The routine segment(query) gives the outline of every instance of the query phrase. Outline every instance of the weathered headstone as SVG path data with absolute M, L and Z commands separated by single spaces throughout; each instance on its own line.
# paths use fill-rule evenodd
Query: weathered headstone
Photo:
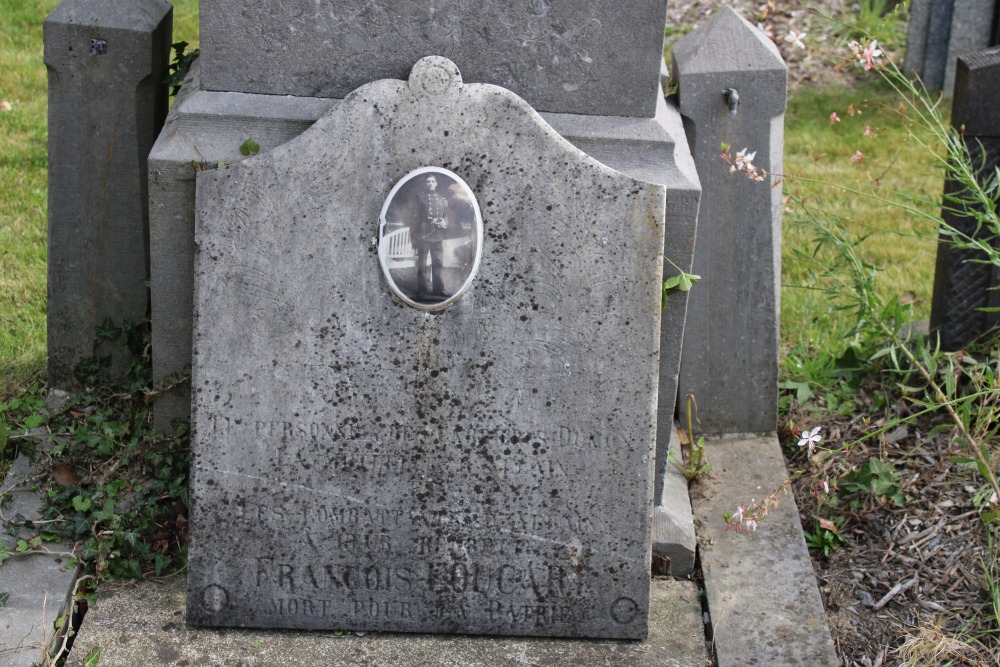
M 656 110 L 667 0 L 638 0 L 627 3 L 582 3 L 539 0 L 452 0 L 442 3 L 397 0 L 393 2 L 290 0 L 201 0 L 201 47 L 204 86 L 208 90 L 339 98 L 366 82 L 387 78 L 405 78 L 413 62 L 426 55 L 443 55 L 459 65 L 467 80 L 502 85 L 520 95 L 537 110 L 580 114 L 652 117 Z
M 455 65 L 442 57 L 421 59 L 407 81 L 382 80 L 356 90 L 298 138 L 266 154 L 198 176 L 193 425 L 192 531 L 188 622 L 211 625 L 635 638 L 646 634 L 650 562 L 650 521 L 656 415 L 665 188 L 609 170 L 559 137 L 522 99 L 494 85 L 463 84 Z M 379 216 L 386 198 L 406 175 L 427 166 L 449 170 L 467 183 L 482 210 L 483 244 L 478 271 L 462 297 L 436 314 L 413 307 L 393 293 L 379 263 Z
M 49 385 L 59 388 L 74 387 L 73 369 L 83 357 L 111 356 L 112 374 L 121 375 L 127 368 L 127 354 L 123 346 L 98 346 L 96 331 L 104 320 L 139 322 L 148 316 L 148 256 L 146 159 L 167 114 L 166 77 L 170 45 L 172 8 L 165 0 L 140 0 L 124 3 L 110 3 L 97 0 L 64 0 L 44 22 L 45 62 L 49 71 L 48 114 L 48 315 Z
M 925 79 L 923 70 L 926 57 L 927 41 L 930 22 L 931 0 L 911 0 L 909 4 L 909 13 L 906 49 L 904 59 L 904 69 L 911 75 L 919 76 L 922 80 Z
M 996 43 L 994 35 L 997 8 L 995 0 L 913 0 L 910 9 L 905 66 L 906 70 L 918 76 L 927 89 L 933 91 L 941 90 L 950 95 L 954 89 L 957 57 Z
M 195 168 L 239 157 L 239 145 L 251 136 L 267 151 L 297 136 L 338 101 L 330 98 L 294 96 L 294 80 L 278 76 L 280 94 L 217 91 L 204 84 L 202 70 L 214 57 L 233 58 L 242 35 L 212 27 L 212 14 L 228 3 L 223 0 L 204 0 L 202 10 L 207 14 L 201 35 L 201 57 L 197 61 L 150 156 L 150 214 L 154 380 L 161 383 L 182 374 L 190 366 Z M 612 111 L 595 105 L 604 96 L 580 90 L 575 94 L 589 106 L 582 108 L 569 97 L 557 106 L 568 113 L 541 114 L 568 141 L 604 164 L 642 180 L 663 184 L 668 188 L 668 217 L 675 222 L 668 231 L 666 255 L 679 267 L 690 269 L 700 189 L 675 105 L 665 103 L 659 85 L 665 2 L 644 2 L 615 10 L 617 17 L 601 24 L 603 29 L 582 33 L 569 29 L 586 21 L 588 9 L 539 3 L 534 13 L 522 0 L 506 9 L 491 5 L 491 12 L 508 12 L 523 22 L 536 12 L 549 22 L 562 15 L 561 31 L 548 37 L 557 45 L 564 33 L 588 52 L 595 68 L 607 61 L 593 55 L 607 51 L 622 53 L 629 48 L 628 66 L 593 84 L 615 86 L 627 79 L 648 93 L 612 94 L 623 105 L 620 116 L 578 115 Z M 273 57 L 261 60 L 254 50 L 233 61 L 227 75 L 238 79 L 227 86 L 234 91 L 250 89 L 246 81 L 259 79 L 279 61 L 288 72 L 300 71 L 307 51 L 310 66 L 320 60 L 314 51 L 302 48 L 301 22 L 308 18 L 316 24 L 304 30 L 312 34 L 332 30 L 328 14 L 304 12 L 299 3 L 255 2 L 231 8 L 236 15 L 245 12 L 288 20 L 267 22 L 276 32 L 268 38 L 274 49 Z M 519 86 L 530 80 L 534 90 L 566 91 L 564 71 L 555 66 L 552 55 L 536 40 L 523 47 L 506 49 L 492 66 L 518 71 L 527 68 L 536 74 L 518 73 Z M 661 415 L 667 415 L 661 432 L 669 433 L 687 296 L 686 292 L 671 295 L 664 321 Z M 174 422 L 188 420 L 190 399 L 184 383 L 157 398 L 154 418 L 157 428 L 169 429 Z M 333 45 L 316 46 L 326 52 L 324 72 L 338 63 L 357 61 L 364 43 L 348 39 Z M 464 26 L 480 21 L 481 4 L 464 2 L 449 4 L 450 20 Z M 370 3 L 374 14 L 399 11 L 410 3 Z M 478 41 L 471 39 L 460 46 L 469 58 L 477 58 Z M 661 471 L 666 465 L 667 436 L 663 437 L 658 451 Z M 648 76 L 637 74 L 640 64 L 655 63 Z M 637 31 L 625 27 L 623 21 L 650 27 Z M 399 77 L 418 56 L 400 64 Z M 454 58 L 470 82 L 469 67 Z M 296 26 L 295 33 L 282 27 L 291 21 Z M 532 91 L 521 90 L 530 104 Z M 284 30 L 284 41 L 278 43 L 277 34 Z M 648 117 L 647 103 L 656 113 Z M 505 85 L 506 79 L 488 82 Z M 478 34 L 466 27 L 464 34 Z
M 956 3 L 952 14 L 951 33 L 948 42 L 946 69 L 944 75 L 943 89 L 949 94 L 953 92 L 956 79 L 956 64 L 959 57 L 995 44 L 992 40 L 997 11 L 996 0 L 961 0 Z
M 726 7 L 674 45 L 673 57 L 680 104 L 704 194 L 693 271 L 702 277 L 690 295 L 679 386 L 681 405 L 689 393 L 697 400 L 701 429 L 706 434 L 773 432 L 777 425 L 777 405 L 781 214 L 781 186 L 772 174 L 781 174 L 787 69 L 775 45 L 733 10 Z M 772 175 L 764 184 L 734 173 L 718 154 L 724 142 L 735 152 L 745 148 L 757 155 L 752 163 Z
M 985 312 L 981 309 L 1000 307 L 1000 291 L 990 289 L 1000 285 L 1000 269 L 984 261 L 987 255 L 977 250 L 952 248 L 947 237 L 942 237 L 938 247 L 930 327 L 939 334 L 941 346 L 947 350 L 955 350 L 969 343 L 1000 323 L 1000 312 Z M 958 59 L 955 91 L 952 110 L 952 126 L 962 133 L 981 181 L 991 177 L 1000 163 L 1000 88 L 1000 46 L 966 55 Z M 984 239 L 991 231 L 985 228 L 977 230 L 977 220 L 972 216 L 965 216 L 954 210 L 955 205 L 946 201 L 943 216 L 945 222 L 966 237 Z M 944 194 L 961 196 L 962 190 L 956 182 L 947 182 Z

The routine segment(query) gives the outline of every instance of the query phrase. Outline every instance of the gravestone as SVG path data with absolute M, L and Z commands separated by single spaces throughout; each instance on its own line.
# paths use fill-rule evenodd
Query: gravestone
M 954 88 L 957 57 L 997 43 L 994 33 L 997 19 L 996 0 L 913 0 L 910 10 L 905 61 L 905 69 L 920 78 L 929 91 L 943 91 L 950 96 Z
M 191 331 L 194 207 L 194 174 L 197 167 L 240 157 L 239 146 L 250 136 L 266 151 L 297 136 L 339 101 L 333 98 L 294 96 L 294 80 L 278 77 L 285 87 L 266 95 L 248 92 L 247 80 L 261 78 L 275 59 L 289 72 L 302 65 L 302 54 L 309 52 L 309 63 L 320 62 L 314 53 L 301 48 L 301 23 L 306 15 L 299 3 L 243 2 L 235 11 L 268 15 L 268 26 L 295 25 L 297 32 L 286 34 L 281 46 L 275 43 L 273 58 L 261 60 L 237 44 L 244 36 L 212 27 L 212 15 L 228 4 L 222 0 L 204 0 L 201 52 L 150 156 L 150 217 L 153 327 L 153 380 L 163 384 L 184 373 L 191 361 Z M 599 161 L 632 176 L 665 185 L 670 192 L 667 207 L 674 224 L 668 231 L 667 252 L 674 265 L 690 270 L 700 190 L 676 107 L 664 100 L 660 87 L 665 2 L 646 1 L 614 9 L 622 17 L 602 23 L 603 30 L 573 31 L 569 28 L 588 20 L 590 9 L 576 8 L 581 16 L 567 17 L 574 10 L 570 2 L 549 12 L 547 3 L 539 3 L 537 13 L 567 18 L 551 41 L 569 31 L 579 49 L 587 50 L 596 68 L 603 61 L 592 54 L 629 51 L 629 64 L 593 85 L 617 86 L 641 70 L 644 74 L 633 84 L 644 93 L 613 94 L 619 110 L 596 105 L 606 96 L 580 90 L 576 94 L 585 106 L 566 98 L 543 116 L 561 135 Z M 493 65 L 519 71 L 519 81 L 530 80 L 518 67 L 539 72 L 529 77 L 535 90 L 565 90 L 563 72 L 552 64 L 554 57 L 534 41 L 529 46 L 507 49 Z M 687 293 L 672 294 L 664 322 L 664 368 L 661 382 L 676 384 Z M 166 431 L 175 421 L 188 421 L 190 400 L 185 383 L 158 397 L 155 407 L 155 426 Z M 202 65 L 211 70 L 212 52 L 222 59 L 240 53 L 226 75 L 238 77 L 223 93 L 221 83 L 206 84 Z M 468 35 L 478 34 L 471 27 L 479 21 L 481 4 L 462 2 L 449 5 L 449 18 Z M 356 45 L 349 39 L 324 59 L 325 67 L 357 60 Z M 609 29 L 627 19 L 647 27 L 626 37 Z M 661 414 L 671 415 L 675 391 L 669 387 L 662 394 Z M 328 16 L 313 16 L 318 25 L 305 28 L 309 34 L 330 30 Z M 507 3 L 523 22 L 532 12 L 528 3 Z M 476 58 L 477 41 L 471 38 L 465 45 L 467 58 Z M 402 63 L 400 72 L 373 77 L 402 76 L 417 56 Z M 375 2 L 387 12 L 410 3 Z M 645 40 L 640 52 L 638 35 L 648 30 L 657 36 Z M 455 58 L 467 81 L 475 81 L 460 59 Z M 665 435 L 659 454 L 665 467 L 667 442 Z M 505 79 L 487 82 L 503 85 L 511 83 Z M 594 115 L 618 110 L 618 116 Z M 504 12 L 494 2 L 492 12 Z M 531 91 L 522 90 L 530 104 Z M 669 433 L 669 418 L 662 433 Z
M 614 172 L 566 142 L 521 99 L 496 85 L 465 84 L 452 61 L 432 56 L 417 63 L 407 81 L 379 80 L 352 93 L 303 134 L 268 153 L 198 175 L 192 435 L 193 460 L 188 622 L 205 625 L 630 638 L 646 635 L 650 568 L 650 522 L 655 445 L 665 188 Z M 468 186 L 482 213 L 481 261 L 460 298 L 431 313 L 394 294 L 381 265 L 386 259 L 378 218 L 393 188 L 425 166 L 452 174 Z
M 781 185 L 775 174 L 781 174 L 787 69 L 774 43 L 730 8 L 724 8 L 681 40 L 672 49 L 681 112 L 704 193 L 693 270 L 702 280 L 691 290 L 679 382 L 680 406 L 690 393 L 697 401 L 700 431 L 709 435 L 772 432 L 777 428 L 778 339 L 780 300 Z M 756 156 L 752 163 L 771 174 L 765 182 L 755 182 L 740 173 L 734 174 L 719 155 L 721 143 L 730 144 L 733 153 L 745 148 Z M 734 109 L 728 101 L 738 99 Z
M 987 257 L 982 251 L 953 248 L 945 235 L 938 246 L 930 327 L 938 332 L 941 346 L 947 350 L 955 350 L 971 342 L 1000 323 L 1000 314 L 981 310 L 1000 307 L 1000 292 L 990 289 L 1000 284 L 1000 269 L 983 261 Z M 1000 86 L 1000 46 L 965 55 L 958 59 L 955 90 L 952 111 L 952 126 L 962 134 L 982 183 L 992 177 L 1000 161 L 1000 101 L 996 93 Z M 989 229 L 978 230 L 975 217 L 962 215 L 946 202 L 942 216 L 946 223 L 965 236 L 982 240 L 988 237 Z M 961 195 L 961 189 L 956 182 L 946 182 L 945 195 Z
M 97 0 L 64 0 L 44 21 L 44 55 L 48 73 L 48 380 L 51 387 L 70 389 L 75 388 L 74 368 L 81 359 L 93 356 L 110 358 L 112 375 L 120 380 L 127 370 L 131 359 L 121 342 L 110 343 L 97 338 L 98 327 L 109 317 L 116 325 L 126 321 L 137 323 L 148 317 L 149 303 L 149 256 L 146 160 L 167 113 L 167 89 L 164 81 L 169 60 L 172 8 L 165 0 L 140 0 L 124 3 L 110 3 Z
M 581 114 L 653 117 L 656 109 L 667 0 L 637 0 L 627 3 L 580 3 L 545 0 L 448 0 L 444 2 L 345 0 L 337 2 L 310 0 L 202 0 L 200 5 L 203 82 L 207 90 L 318 97 L 340 98 L 364 83 L 383 78 L 405 78 L 412 64 L 425 55 L 446 55 L 461 68 L 467 80 L 501 85 L 520 95 L 537 110 Z

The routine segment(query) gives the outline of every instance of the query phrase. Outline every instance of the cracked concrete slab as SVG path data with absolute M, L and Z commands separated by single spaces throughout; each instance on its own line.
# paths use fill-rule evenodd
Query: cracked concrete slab
M 785 481 L 787 474 L 778 439 L 773 435 L 756 436 L 732 436 L 708 442 L 705 459 L 714 466 L 712 474 L 701 481 L 692 494 L 706 592 L 719 667 L 765 666 L 770 667 L 836 667 L 840 662 L 834 647 L 799 519 L 796 503 L 791 495 L 780 495 L 778 507 L 772 509 L 754 534 L 738 534 L 727 529 L 721 514 L 751 500 L 764 498 Z
M 0 599 L 6 600 L 0 608 L 0 667 L 30 667 L 43 661 L 45 646 L 52 646 L 57 634 L 53 625 L 64 610 L 77 578 L 77 569 L 65 555 L 56 553 L 10 556 L 0 567 Z M 0 509 L 2 513 L 4 528 L 2 539 L 9 552 L 14 553 L 19 539 L 28 539 L 35 534 L 33 530 L 20 527 L 13 536 L 6 531 L 7 522 L 20 516 L 29 521 L 39 520 L 43 502 L 29 486 L 34 472 L 27 457 L 22 455 L 15 460 L 0 493 Z M 70 545 L 47 542 L 44 547 L 53 552 L 69 552 Z

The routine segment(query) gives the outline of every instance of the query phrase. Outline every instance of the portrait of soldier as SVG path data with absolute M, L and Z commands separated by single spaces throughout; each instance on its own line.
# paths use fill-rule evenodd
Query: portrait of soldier
M 411 241 L 417 253 L 417 276 L 416 297 L 419 302 L 428 296 L 427 266 L 429 257 L 430 284 L 429 296 L 445 299 L 452 295 L 445 291 L 443 280 L 443 242 L 448 236 L 450 210 L 448 198 L 438 190 L 438 177 L 433 173 L 424 177 L 424 190 L 418 193 L 414 216 L 411 222 Z
M 482 217 L 474 193 L 459 175 L 442 168 L 424 167 L 409 173 L 395 185 L 384 203 L 380 221 L 380 259 L 384 273 L 397 294 L 412 305 L 429 310 L 436 310 L 438 305 L 450 303 L 468 287 L 479 262 L 482 239 Z

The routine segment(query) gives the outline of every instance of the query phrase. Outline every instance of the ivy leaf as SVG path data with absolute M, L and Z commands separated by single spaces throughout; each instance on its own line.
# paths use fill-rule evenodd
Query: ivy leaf
M 73 506 L 78 512 L 84 513 L 90 509 L 92 505 L 91 499 L 88 497 L 84 497 L 80 495 L 76 495 L 72 500 Z
M 84 667 L 97 667 L 101 656 L 101 652 L 100 647 L 95 646 L 86 656 L 84 660 Z
M 260 150 L 260 146 L 252 138 L 248 138 L 239 148 L 241 154 L 246 157 L 258 154 Z
M 113 339 L 117 337 L 121 331 L 121 329 L 115 325 L 111 317 L 110 316 L 105 318 L 101 324 L 98 327 L 96 331 L 96 337 L 99 339 Z

